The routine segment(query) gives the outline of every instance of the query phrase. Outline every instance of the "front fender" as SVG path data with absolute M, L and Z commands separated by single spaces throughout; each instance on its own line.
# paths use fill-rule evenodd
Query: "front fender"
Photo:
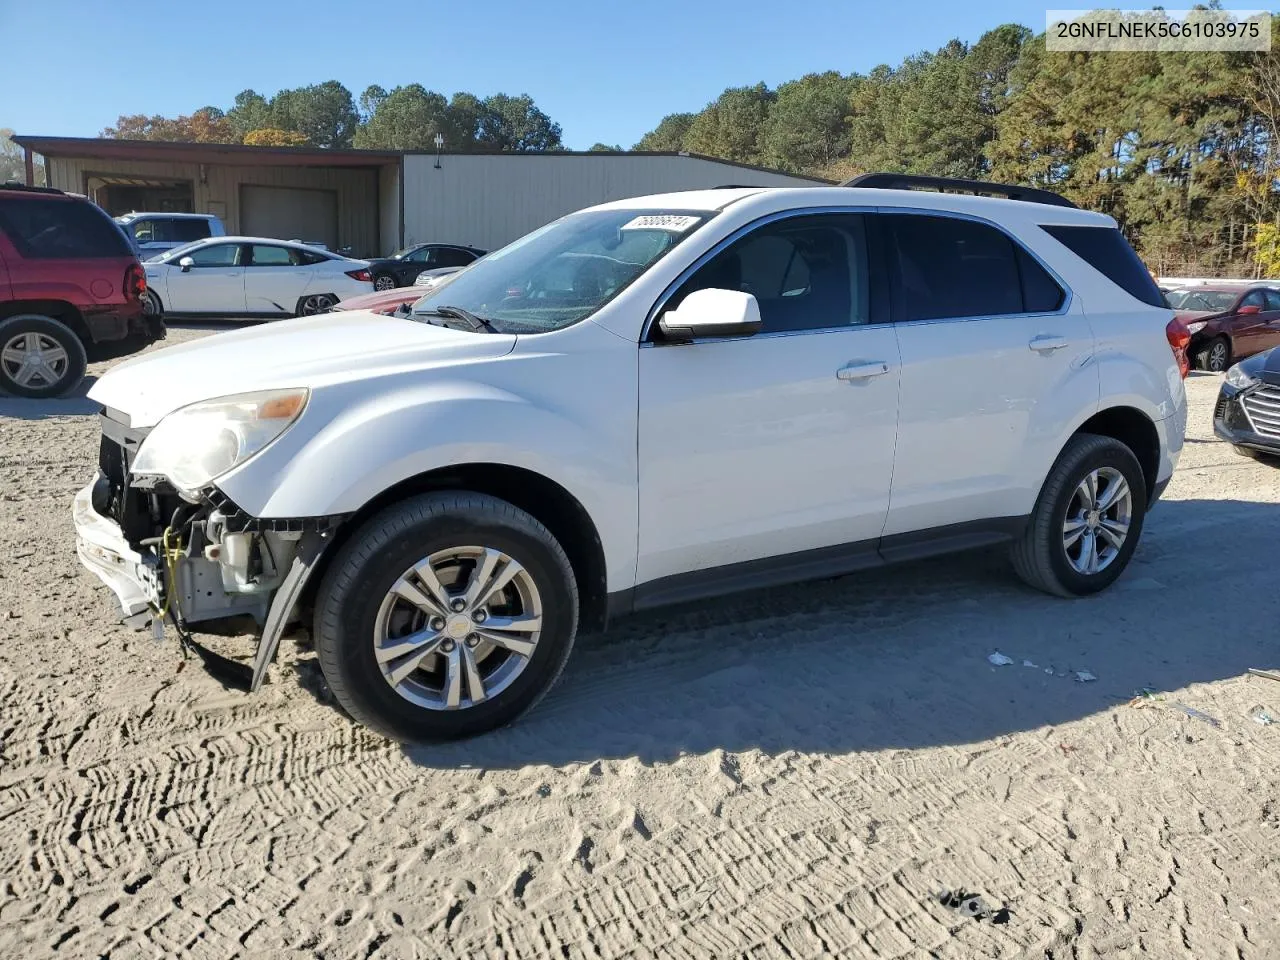
M 400 482 L 439 468 L 481 463 L 520 467 L 551 479 L 577 498 L 592 518 L 601 539 L 612 591 L 630 586 L 634 575 L 637 517 L 634 378 L 630 387 L 630 405 L 549 404 L 544 398 L 465 379 L 449 378 L 426 382 L 405 377 L 397 389 L 338 388 L 317 391 L 298 425 L 265 451 L 219 479 L 218 486 L 243 510 L 258 518 L 304 518 L 352 513 Z M 625 385 L 618 385 L 619 399 L 625 401 Z M 320 425 L 312 430 L 300 429 L 309 421 Z

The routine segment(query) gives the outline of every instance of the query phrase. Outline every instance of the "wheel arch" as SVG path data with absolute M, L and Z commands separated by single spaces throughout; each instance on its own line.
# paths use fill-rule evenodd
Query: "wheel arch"
M 1134 454 L 1142 468 L 1149 505 L 1157 487 L 1161 456 L 1159 432 L 1151 418 L 1138 409 L 1128 406 L 1116 406 L 1100 410 L 1079 426 L 1073 435 L 1084 433 L 1106 436 L 1125 444 Z
M 437 468 L 402 480 L 375 496 L 344 521 L 310 577 L 301 605 L 310 608 L 327 566 L 343 544 L 366 519 L 389 505 L 421 494 L 447 490 L 454 490 L 491 495 L 510 503 L 528 513 L 544 525 L 564 549 L 574 573 L 579 593 L 579 623 L 582 630 L 603 629 L 607 619 L 607 570 L 604 549 L 598 530 L 584 506 L 574 495 L 554 480 L 526 468 L 497 463 L 468 463 Z
M 78 308 L 68 301 L 44 299 L 46 300 L 16 300 L 0 303 L 0 321 L 19 315 L 38 314 L 60 321 L 70 328 L 85 346 L 93 342 L 88 326 Z

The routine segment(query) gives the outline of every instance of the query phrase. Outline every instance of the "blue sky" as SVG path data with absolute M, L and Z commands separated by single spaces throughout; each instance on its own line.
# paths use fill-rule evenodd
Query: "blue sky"
M 563 128 L 566 146 L 583 150 L 598 141 L 629 147 L 667 113 L 700 109 L 726 87 L 763 81 L 772 86 L 812 71 L 864 71 L 958 37 L 971 42 L 991 27 L 1012 20 L 1042 31 L 1047 5 L 1009 0 L 972 4 L 943 0 L 784 3 L 777 0 L 597 0 L 590 2 L 511 0 L 383 0 L 371 3 L 220 0 L 216 3 L 133 0 L 110 13 L 104 0 L 0 0 L 0 42 L 5 68 L 5 95 L 0 101 L 0 126 L 31 134 L 93 136 L 123 113 L 178 115 L 207 104 L 228 107 L 236 93 L 248 87 L 269 95 L 278 89 L 337 79 L 358 95 L 369 83 L 393 86 L 415 82 L 448 95 L 456 91 L 527 93 Z

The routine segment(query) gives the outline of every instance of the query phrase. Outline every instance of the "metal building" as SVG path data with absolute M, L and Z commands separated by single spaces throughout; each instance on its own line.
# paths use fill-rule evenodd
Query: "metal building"
M 597 203 L 639 195 L 727 185 L 811 186 L 823 181 L 681 153 L 443 153 L 245 146 L 241 145 L 26 136 L 11 138 L 28 152 L 44 155 L 49 186 L 89 196 L 113 215 L 136 211 L 198 212 L 219 215 L 229 233 L 318 241 L 360 257 L 384 255 L 406 244 L 432 241 L 465 244 L 492 250 L 564 214 Z
M 814 186 L 822 181 L 685 154 L 589 152 L 585 153 L 549 153 L 435 154 L 407 153 L 403 160 L 403 237 L 405 244 L 432 241 L 461 243 L 488 250 L 495 249 L 562 215 L 598 203 L 642 195 L 733 184 L 748 186 Z

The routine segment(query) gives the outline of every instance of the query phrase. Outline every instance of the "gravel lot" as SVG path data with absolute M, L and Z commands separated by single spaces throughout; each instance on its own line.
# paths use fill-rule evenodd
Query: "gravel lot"
M 0 957 L 98 957 L 760 956 L 1265 958 L 1280 950 L 1280 683 L 1248 676 L 1247 667 L 1280 668 L 1280 470 L 1241 458 L 1212 438 L 1209 419 L 1217 378 L 1192 376 L 1190 443 L 1129 571 L 1113 591 L 1085 602 L 1058 601 L 1021 588 L 998 553 L 927 563 L 633 619 L 580 642 L 560 687 L 518 726 L 461 745 L 404 749 L 357 728 L 330 702 L 310 651 L 287 639 L 268 686 L 253 697 L 225 690 L 176 649 L 120 627 L 110 594 L 76 563 L 69 505 L 95 466 L 98 430 L 89 401 L 0 401 L 0 843 Z M 1006 925 L 963 918 L 933 899 L 942 887 L 971 889 L 1012 912 Z M 170 343 L 209 333 L 207 328 L 173 328 Z M 1251 718 L 1260 706 L 1279 721 L 1268 727 Z M 1134 706 L 1129 698 L 1146 686 L 1160 693 Z M 994 650 L 1014 658 L 1008 667 L 987 662 Z

